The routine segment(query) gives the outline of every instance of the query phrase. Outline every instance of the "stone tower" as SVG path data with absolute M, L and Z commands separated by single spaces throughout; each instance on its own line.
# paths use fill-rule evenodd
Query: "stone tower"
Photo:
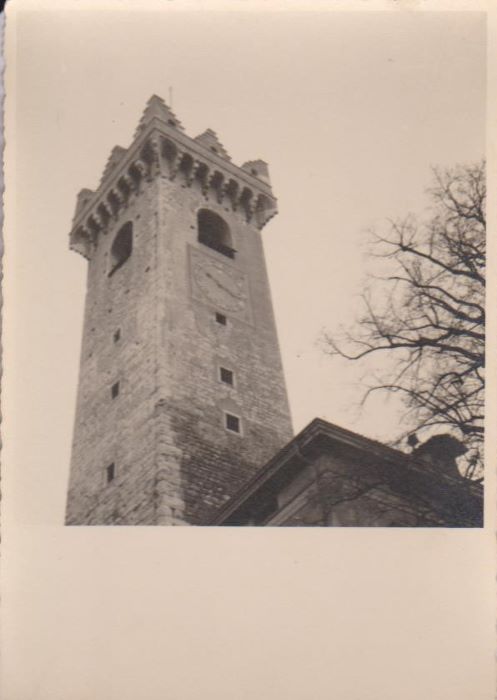
M 88 259 L 87 290 L 66 524 L 180 525 L 209 523 L 215 513 L 292 435 L 291 424 L 261 239 L 260 230 L 277 211 L 265 162 L 258 160 L 236 167 L 211 129 L 193 139 L 188 137 L 169 107 L 155 95 L 149 100 L 130 148 L 114 147 L 97 190 L 81 190 L 70 236 L 70 247 Z

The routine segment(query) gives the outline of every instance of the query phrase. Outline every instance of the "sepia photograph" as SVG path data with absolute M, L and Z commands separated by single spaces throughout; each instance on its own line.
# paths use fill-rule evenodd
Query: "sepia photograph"
M 4 340 L 2 538 L 8 566 L 3 578 L 6 700 L 97 700 L 233 698 L 327 698 L 334 682 L 338 700 L 490 700 L 493 696 L 491 598 L 483 571 L 491 569 L 494 494 L 487 490 L 496 461 L 486 439 L 485 382 L 486 318 L 487 174 L 492 164 L 494 94 L 489 91 L 496 20 L 482 6 L 406 8 L 390 3 L 336 10 L 325 3 L 201 4 L 169 2 L 29 2 L 11 2 L 6 18 Z M 321 614 L 346 647 L 327 640 L 309 668 L 294 667 L 308 614 L 321 640 Z M 298 609 L 285 653 L 263 674 L 255 625 L 270 626 L 271 646 L 281 642 L 290 606 Z M 219 653 L 233 644 L 239 651 L 220 682 Z M 349 674 L 366 647 L 371 655 L 362 678 Z M 203 669 L 202 683 L 183 667 L 190 652 Z M 222 627 L 203 656 L 218 605 Z M 386 671 L 396 640 L 400 646 L 397 670 Z M 245 604 L 254 624 L 237 620 Z M 431 667 L 437 653 L 444 669 Z M 287 599 L 275 589 L 288 584 Z
M 257 158 L 236 166 L 211 127 L 191 139 L 170 106 L 158 95 L 151 95 L 129 147 L 113 147 L 96 191 L 85 187 L 78 194 L 69 247 L 88 261 L 83 333 L 66 523 L 79 525 L 232 525 L 481 526 L 484 362 L 485 178 L 482 119 L 485 105 L 481 64 L 481 93 L 474 122 L 463 118 L 465 148 L 474 147 L 475 162 L 434 168 L 430 212 L 420 219 L 414 213 L 387 223 L 388 233 L 377 236 L 377 256 L 392 263 L 387 278 L 377 278 L 361 296 L 365 308 L 341 343 L 333 333 L 325 338 L 323 353 L 354 360 L 382 351 L 386 356 L 382 378 L 365 383 L 366 400 L 374 390 L 400 394 L 398 418 L 385 427 L 395 437 L 405 416 L 412 430 L 406 437 L 408 451 L 396 450 L 324 420 L 315 419 L 294 438 L 262 239 L 278 209 L 266 161 Z M 316 174 L 324 183 L 332 152 L 325 140 L 319 154 L 321 165 Z M 283 201 L 282 226 L 292 236 Z M 301 266 L 312 259 L 305 251 L 295 258 Z M 322 233 L 325 217 L 315 216 L 314 225 Z M 341 301 L 330 292 L 330 310 Z M 301 245 L 312 247 L 313 231 Z M 322 369 L 334 375 L 334 362 Z M 462 470 L 457 458 L 467 456 Z
M 475 15 L 338 18 L 318 26 L 304 16 L 299 32 L 310 49 L 298 66 L 292 63 L 293 20 L 267 16 L 267 27 L 256 34 L 267 59 L 259 62 L 249 50 L 248 27 L 234 18 L 220 31 L 203 18 L 168 18 L 166 37 L 187 27 L 185 40 L 172 44 L 157 27 L 150 30 L 149 41 L 158 43 L 149 62 L 127 50 L 118 84 L 93 83 L 70 102 L 72 112 L 57 106 L 55 141 L 80 136 L 56 158 L 67 196 L 40 169 L 39 196 L 48 185 L 38 239 L 55 286 L 61 286 L 69 268 L 75 272 L 61 311 L 73 320 L 57 353 L 79 355 L 79 372 L 67 377 L 67 414 L 75 413 L 70 463 L 66 515 L 67 525 L 175 525 L 482 526 L 483 510 L 485 194 L 485 66 L 484 15 Z M 218 80 L 199 76 L 193 49 L 209 52 L 202 69 Z M 105 41 L 105 55 L 119 52 L 122 38 L 118 32 Z M 80 71 L 90 70 L 93 58 L 76 48 Z M 148 32 L 151 18 L 138 12 L 137 26 Z M 40 52 L 34 71 L 51 56 Z M 58 218 L 48 234 L 48 211 Z M 63 61 L 71 61 L 71 49 L 62 48 Z M 422 59 L 417 52 L 420 33 L 424 38 Z M 73 65 L 66 78 L 75 91 Z M 26 207 L 19 215 L 35 216 L 34 207 Z M 239 34 L 242 51 L 232 47 Z M 165 74 L 162 66 L 181 65 Z

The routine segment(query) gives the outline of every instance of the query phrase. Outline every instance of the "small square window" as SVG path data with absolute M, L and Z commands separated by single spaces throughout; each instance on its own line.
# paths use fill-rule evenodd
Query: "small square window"
M 232 386 L 234 385 L 234 375 L 233 371 L 230 370 L 223 367 L 220 367 L 220 380 L 224 383 L 229 385 Z
M 106 467 L 106 477 L 107 483 L 109 483 L 114 480 L 115 476 L 115 463 L 112 463 Z
M 227 326 L 227 318 L 224 314 L 218 313 L 215 314 L 215 319 L 218 324 Z
M 119 386 L 119 382 L 116 382 L 116 383 L 112 385 L 111 392 L 112 397 L 113 399 L 117 397 L 119 394 L 120 387 Z
M 226 429 L 236 433 L 240 433 L 240 418 L 232 414 L 226 413 L 225 416 L 225 423 Z
M 117 329 L 114 334 L 113 339 L 114 337 L 114 342 L 116 343 L 120 340 L 121 336 L 121 332 L 120 329 Z

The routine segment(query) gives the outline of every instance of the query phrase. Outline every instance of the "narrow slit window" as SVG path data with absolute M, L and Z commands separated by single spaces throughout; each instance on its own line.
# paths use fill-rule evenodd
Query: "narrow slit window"
M 116 343 L 120 340 L 121 336 L 121 332 L 120 329 L 117 329 L 114 333 L 114 342 Z
M 232 432 L 240 433 L 240 419 L 239 417 L 229 413 L 225 413 L 225 425 L 226 429 Z
M 233 371 L 223 367 L 219 367 L 220 373 L 220 380 L 224 383 L 229 385 L 232 386 L 234 385 L 234 375 Z
M 119 382 L 117 382 L 113 384 L 111 390 L 111 395 L 114 400 L 119 394 L 120 390 Z
M 218 313 L 215 314 L 215 319 L 218 324 L 226 326 L 227 324 L 227 318 L 224 314 Z
M 107 483 L 109 483 L 113 481 L 115 477 L 115 463 L 112 463 L 106 467 L 106 479 Z

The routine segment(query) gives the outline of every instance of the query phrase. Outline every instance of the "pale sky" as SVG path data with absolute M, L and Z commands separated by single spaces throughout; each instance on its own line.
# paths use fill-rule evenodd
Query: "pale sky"
M 117 1 L 112 12 L 19 12 L 18 61 L 8 108 L 17 125 L 7 156 L 16 167 L 16 209 L 7 210 L 6 370 L 7 438 L 4 456 L 17 468 L 6 475 L 6 519 L 15 527 L 18 566 L 7 579 L 6 635 L 9 640 L 5 700 L 159 700 L 234 699 L 329 699 L 333 683 L 337 700 L 449 700 L 488 700 L 487 658 L 488 632 L 482 620 L 456 603 L 480 597 L 474 574 L 482 564 L 485 545 L 476 532 L 456 533 L 463 541 L 430 534 L 431 554 L 417 534 L 408 533 L 401 547 L 388 545 L 389 532 L 366 544 L 349 531 L 307 554 L 305 533 L 279 534 L 277 553 L 259 533 L 239 544 L 222 538 L 209 545 L 213 560 L 225 562 L 214 572 L 208 555 L 177 547 L 163 529 L 62 529 L 81 338 L 86 262 L 67 247 L 77 191 L 96 187 L 113 145 L 128 146 L 149 96 L 173 91 L 173 109 L 190 137 L 212 127 L 236 164 L 259 158 L 267 160 L 280 213 L 262 231 L 291 408 L 296 432 L 317 416 L 372 437 L 388 440 L 397 433 L 395 406 L 377 402 L 360 414 L 355 406 L 362 392 L 357 367 L 325 357 L 317 342 L 322 329 L 332 330 L 353 318 L 366 274 L 366 230 L 392 217 L 423 209 L 432 166 L 479 160 L 485 152 L 485 16 L 477 13 L 365 12 L 172 12 L 118 11 Z M 329 623 L 329 636 L 306 658 L 315 626 Z M 352 576 L 358 589 L 349 615 L 339 601 L 349 594 Z M 440 608 L 445 584 L 457 577 L 459 587 Z M 278 582 L 293 580 L 287 597 L 275 583 L 272 566 L 279 566 Z M 361 676 L 351 681 L 348 665 L 360 656 Z M 255 588 L 260 598 L 236 597 L 241 585 Z M 387 665 L 397 645 L 401 650 L 400 667 Z M 392 608 L 374 607 L 374 590 Z M 303 569 L 314 572 L 320 585 L 300 576 Z M 379 563 L 390 576 L 386 585 L 375 570 Z M 419 566 L 432 566 L 427 578 L 419 579 Z M 327 588 L 322 581 L 332 569 L 334 580 Z M 280 635 L 296 643 L 283 648 Z M 223 576 L 234 583 L 226 593 Z M 445 673 L 433 670 L 434 657 Z M 386 638 L 375 635 L 383 624 Z

